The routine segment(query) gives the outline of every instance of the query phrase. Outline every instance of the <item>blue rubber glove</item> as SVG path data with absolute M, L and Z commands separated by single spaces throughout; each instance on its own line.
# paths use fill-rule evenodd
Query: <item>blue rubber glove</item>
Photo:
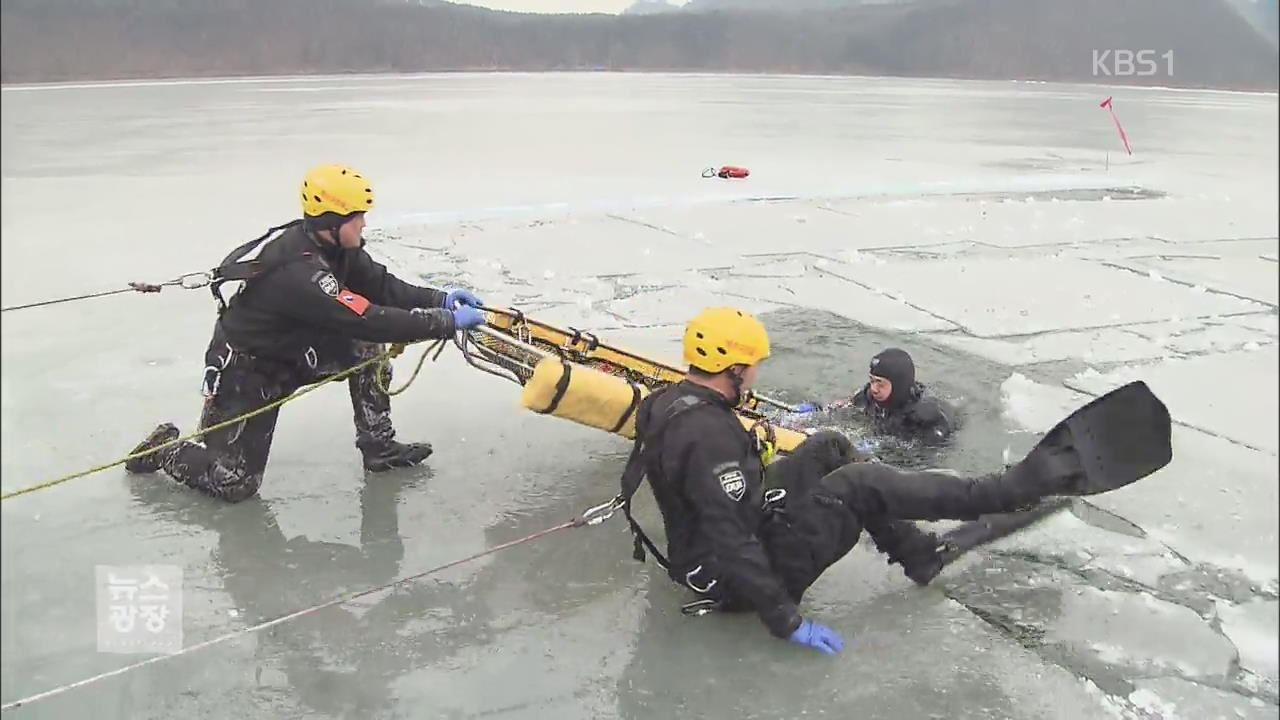
M 796 407 L 794 412 L 803 414 L 818 411 L 822 408 L 817 404 L 813 402 L 804 402 L 797 406 Z
M 459 305 L 453 312 L 455 324 L 455 328 L 459 330 L 468 330 L 476 327 L 485 324 L 486 318 L 484 312 L 474 307 L 467 305 Z
M 468 290 L 464 289 L 454 289 L 448 291 L 442 305 L 443 308 L 452 311 L 456 309 L 461 305 L 477 308 L 484 304 L 475 295 Z
M 844 640 L 830 628 L 810 620 L 803 620 L 801 624 L 788 639 L 792 642 L 811 647 L 829 655 L 833 655 L 844 649 Z
M 859 440 L 854 447 L 859 451 L 868 455 L 874 455 L 880 448 L 881 443 L 878 439 L 867 437 Z

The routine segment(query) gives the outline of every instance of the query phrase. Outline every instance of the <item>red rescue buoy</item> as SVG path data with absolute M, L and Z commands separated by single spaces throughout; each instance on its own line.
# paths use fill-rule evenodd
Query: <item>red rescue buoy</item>
M 715 177 L 726 178 L 744 178 L 749 176 L 750 172 L 747 168 L 735 166 L 723 166 L 718 169 L 712 167 L 706 168 L 701 175 L 706 178 Z

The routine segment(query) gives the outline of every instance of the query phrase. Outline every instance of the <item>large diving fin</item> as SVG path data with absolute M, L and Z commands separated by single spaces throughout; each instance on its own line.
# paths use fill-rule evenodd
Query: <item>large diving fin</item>
M 1126 486 L 1164 467 L 1172 460 L 1171 421 L 1168 409 L 1142 381 L 1134 381 L 1109 392 L 1081 407 L 1050 430 L 1032 450 L 1011 472 L 1021 476 L 1019 482 L 1028 482 L 1051 491 L 1046 494 L 1080 496 L 1098 494 Z
M 976 520 L 963 523 L 938 536 L 936 555 L 928 562 L 921 562 L 914 565 L 905 574 L 919 585 L 927 585 L 946 567 L 972 550 L 1021 530 L 1068 506 L 1073 502 L 1070 498 L 1055 497 L 1046 499 L 1032 508 L 1015 512 L 985 515 Z
M 940 535 L 939 540 L 942 547 L 939 553 L 942 561 L 939 571 L 972 550 L 1026 528 L 1052 514 L 1069 506 L 1073 501 L 1069 498 L 1049 498 L 1032 508 L 1016 512 L 986 515 L 976 520 L 964 523 Z
M 1172 460 L 1171 419 L 1167 408 L 1142 381 L 1134 381 L 1091 401 L 1054 426 L 1022 461 L 1007 471 L 1013 489 L 1025 492 L 1030 503 L 1018 511 L 986 515 L 958 526 L 939 536 L 938 558 L 931 565 L 921 565 L 908 574 L 917 584 L 927 585 L 941 570 L 973 549 L 1025 528 L 1072 503 L 1071 496 L 1095 495 L 1128 485 L 1166 466 Z

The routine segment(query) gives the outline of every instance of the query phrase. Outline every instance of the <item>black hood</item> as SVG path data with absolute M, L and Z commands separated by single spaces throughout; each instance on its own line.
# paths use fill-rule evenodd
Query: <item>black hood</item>
M 881 351 L 870 360 L 869 374 L 887 379 L 892 385 L 892 392 L 885 405 L 893 407 L 900 406 L 910 400 L 912 387 L 915 383 L 915 370 L 913 360 L 908 353 L 898 348 L 891 348 Z

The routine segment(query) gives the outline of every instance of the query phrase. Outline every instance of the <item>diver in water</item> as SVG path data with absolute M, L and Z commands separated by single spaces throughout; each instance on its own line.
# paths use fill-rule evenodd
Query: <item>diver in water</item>
M 873 433 L 931 445 L 945 444 L 955 431 L 955 409 L 927 390 L 925 385 L 916 380 L 914 362 L 907 352 L 898 348 L 888 348 L 875 355 L 870 362 L 868 383 L 852 397 L 823 405 L 812 402 L 803 403 L 795 409 L 797 414 L 827 413 L 836 416 L 861 415 L 870 421 Z
M 983 515 L 1027 511 L 1051 497 L 1092 495 L 1127 485 L 1166 465 L 1172 457 L 1170 418 L 1166 407 L 1141 383 L 1131 383 L 1081 408 L 1049 431 L 1029 454 L 1013 466 L 980 476 L 964 477 L 942 472 L 905 470 L 878 463 L 856 462 L 850 442 L 837 432 L 812 434 L 786 458 L 770 462 L 772 453 L 734 412 L 758 377 L 760 364 L 770 356 L 769 334 L 756 318 L 736 308 L 709 308 L 687 323 L 682 352 L 689 369 L 684 379 L 643 398 L 638 409 L 634 444 L 620 483 L 619 502 L 636 537 L 632 556 L 643 561 L 646 547 L 673 580 L 698 597 L 688 607 L 727 611 L 754 611 L 773 636 L 833 655 L 845 645 L 837 632 L 801 614 L 799 605 L 809 586 L 856 545 L 864 530 L 878 549 L 918 584 L 926 584 L 946 565 L 947 543 L 909 522 L 919 520 L 974 520 Z M 662 517 L 668 544 L 664 555 L 631 516 L 630 501 L 646 478 Z

